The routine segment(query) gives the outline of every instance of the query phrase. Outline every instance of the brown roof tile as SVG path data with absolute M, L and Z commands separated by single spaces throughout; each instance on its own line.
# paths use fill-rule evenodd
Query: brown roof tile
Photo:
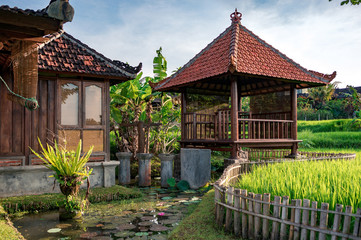
M 141 62 L 136 68 L 120 61 L 110 59 L 99 53 L 85 44 L 64 32 L 54 37 L 48 42 L 39 48 L 39 56 L 38 61 L 40 70 L 81 73 L 104 76 L 125 78 L 130 79 L 135 78 L 137 73 L 141 70 Z
M 307 70 L 267 43 L 245 27 L 240 22 L 234 21 L 230 27 L 229 27 L 176 73 L 163 81 L 155 85 L 154 89 L 160 91 L 169 90 L 176 87 L 225 73 L 229 71 L 235 71 L 241 73 L 291 80 L 313 84 L 328 84 L 337 74 L 327 75 Z

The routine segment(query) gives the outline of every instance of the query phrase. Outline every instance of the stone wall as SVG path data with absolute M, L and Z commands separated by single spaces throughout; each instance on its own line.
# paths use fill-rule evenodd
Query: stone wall
M 60 192 L 59 188 L 57 183 L 53 191 L 54 182 L 54 178 L 50 178 L 48 177 L 54 173 L 52 171 L 43 166 L 21 166 L 17 167 L 0 167 L 0 197 L 14 196 Z M 109 187 L 115 185 L 115 167 L 120 163 L 116 161 L 111 161 L 109 162 L 97 162 L 86 164 L 91 168 L 93 168 L 93 172 L 90 178 L 91 187 Z M 81 186 L 85 189 L 86 183 Z

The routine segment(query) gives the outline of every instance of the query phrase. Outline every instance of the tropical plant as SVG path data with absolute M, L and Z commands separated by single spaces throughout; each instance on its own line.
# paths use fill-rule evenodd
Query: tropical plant
M 89 181 L 89 177 L 93 170 L 86 166 L 93 149 L 93 145 L 89 151 L 82 155 L 81 152 L 81 139 L 79 142 L 76 151 L 69 151 L 64 147 L 59 145 L 55 141 L 54 147 L 47 144 L 46 149 L 41 143 L 40 139 L 38 139 L 41 150 L 40 154 L 32 149 L 31 150 L 36 156 L 44 162 L 45 167 L 55 172 L 50 177 L 55 177 L 54 186 L 56 180 L 59 184 L 61 192 L 66 196 L 65 206 L 68 210 L 76 208 L 82 209 L 83 208 L 89 193 L 90 182 Z M 84 199 L 80 199 L 78 196 L 80 185 L 87 179 L 88 187 L 87 192 Z M 79 207 L 76 207 L 77 203 Z
M 135 79 L 110 87 L 110 91 L 111 101 L 110 105 L 111 113 L 111 130 L 114 132 L 119 151 L 127 152 L 131 152 L 135 155 L 138 150 L 138 130 L 136 124 L 140 121 L 151 121 L 151 117 L 152 107 L 151 103 L 153 99 L 152 91 L 147 80 L 141 81 L 142 72 L 137 75 Z
M 314 88 L 310 88 L 309 91 L 309 96 L 312 100 L 312 104 L 313 108 L 317 109 L 321 109 L 326 103 L 328 101 L 331 99 L 334 93 L 335 89 L 339 83 L 340 82 L 333 82 L 335 83 L 331 83 L 325 86 Z

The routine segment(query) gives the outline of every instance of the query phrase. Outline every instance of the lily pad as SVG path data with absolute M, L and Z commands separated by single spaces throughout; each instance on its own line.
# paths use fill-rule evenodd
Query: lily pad
M 149 221 L 145 221 L 143 222 L 139 222 L 138 225 L 141 226 L 150 226 L 154 224 L 154 223 Z
M 114 236 L 120 238 L 124 238 L 131 237 L 135 235 L 135 233 L 130 231 L 121 231 L 123 232 L 119 232 L 115 234 L 114 235 Z
M 165 200 L 169 200 L 174 198 L 172 197 L 168 197 L 170 196 L 166 197 L 163 197 L 160 199 Z
M 85 239 L 91 239 L 97 236 L 98 234 L 95 232 L 87 232 L 82 234 L 78 237 Z
M 156 220 L 156 217 L 152 216 L 145 216 L 141 217 L 141 220 L 144 221 L 151 221 Z
M 137 236 L 147 236 L 150 234 L 147 232 L 138 232 L 134 234 Z
M 166 225 L 171 225 L 175 223 L 179 222 L 179 219 L 168 219 L 160 221 L 161 224 Z
M 161 232 L 168 231 L 169 229 L 169 228 L 159 224 L 155 224 L 157 225 L 153 225 L 150 229 L 150 231 L 157 232 Z
M 56 227 L 62 229 L 68 228 L 72 226 L 72 224 L 57 224 Z
M 132 224 L 122 224 L 117 227 L 120 231 L 125 230 L 132 230 L 136 228 L 136 226 Z
M 57 233 L 61 231 L 61 228 L 52 228 L 46 231 L 49 233 Z

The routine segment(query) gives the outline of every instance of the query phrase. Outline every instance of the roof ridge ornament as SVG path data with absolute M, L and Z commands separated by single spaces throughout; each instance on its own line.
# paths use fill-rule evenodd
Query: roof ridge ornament
M 230 16 L 231 19 L 233 23 L 240 23 L 241 18 L 242 20 L 242 14 L 236 10 L 238 9 L 236 8 L 235 7 L 235 12 L 233 12 Z

